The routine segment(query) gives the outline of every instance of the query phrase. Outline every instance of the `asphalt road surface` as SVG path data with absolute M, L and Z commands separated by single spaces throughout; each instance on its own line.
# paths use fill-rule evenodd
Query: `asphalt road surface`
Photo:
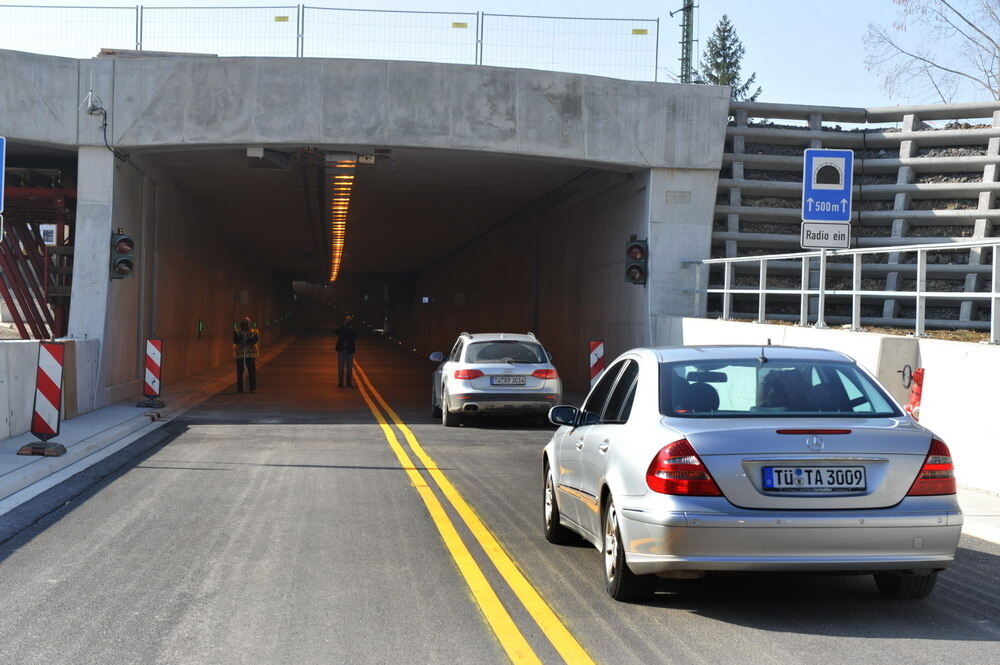
M 1000 663 L 1000 545 L 963 537 L 956 564 L 942 575 L 929 601 L 893 602 L 880 597 L 870 577 L 777 575 L 663 582 L 653 602 L 620 605 L 604 595 L 600 554 L 589 546 L 552 546 L 542 537 L 540 451 L 553 430 L 528 422 L 484 421 L 454 429 L 441 427 L 429 415 L 429 362 L 374 337 L 359 343 L 360 388 L 337 389 L 332 338 L 304 336 L 260 372 L 257 394 L 222 393 L 135 445 L 149 449 L 95 484 L 66 503 L 0 545 L 0 663 L 96 665 L 148 663 L 301 665 L 315 663 L 775 663 L 952 663 Z

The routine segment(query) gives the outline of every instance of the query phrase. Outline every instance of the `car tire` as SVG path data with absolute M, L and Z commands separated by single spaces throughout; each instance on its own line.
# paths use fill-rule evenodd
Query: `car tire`
M 443 392 L 441 402 L 441 418 L 442 424 L 446 427 L 455 427 L 460 424 L 461 414 L 451 413 L 447 406 L 448 403 L 447 392 Z
M 905 600 L 926 598 L 932 592 L 937 580 L 937 570 L 923 575 L 892 572 L 879 572 L 874 574 L 875 583 L 881 593 L 888 598 Z
M 613 501 L 610 497 L 604 512 L 602 547 L 602 557 L 605 573 L 606 591 L 613 599 L 624 602 L 639 601 L 651 598 L 655 592 L 658 579 L 651 575 L 636 575 L 628 568 L 620 531 L 617 512 Z
M 560 514 L 553 475 L 547 464 L 544 467 L 543 512 L 544 535 L 547 541 L 554 544 L 561 545 L 568 544 L 574 540 L 574 533 L 560 523 Z

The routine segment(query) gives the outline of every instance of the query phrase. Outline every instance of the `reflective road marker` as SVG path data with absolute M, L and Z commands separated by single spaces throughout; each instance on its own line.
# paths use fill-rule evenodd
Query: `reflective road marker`
M 442 492 L 463 520 L 493 564 L 564 661 L 570 665 L 594 665 L 594 661 L 524 575 L 496 538 L 422 447 L 415 436 L 381 395 L 359 363 L 355 360 L 355 371 L 360 379 L 359 384 L 369 390 L 403 435 L 410 448 L 423 464 Z

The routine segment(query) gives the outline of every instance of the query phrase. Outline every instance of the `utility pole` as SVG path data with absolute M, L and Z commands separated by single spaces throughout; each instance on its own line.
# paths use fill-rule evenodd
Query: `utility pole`
M 680 43 L 682 47 L 682 54 L 680 59 L 681 67 L 681 83 L 692 83 L 694 68 L 694 10 L 698 7 L 693 0 L 685 0 L 681 8 L 669 13 L 672 18 L 677 12 L 682 12 L 682 39 Z

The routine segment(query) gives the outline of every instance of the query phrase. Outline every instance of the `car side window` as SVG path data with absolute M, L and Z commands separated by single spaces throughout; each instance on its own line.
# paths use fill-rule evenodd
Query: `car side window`
M 601 423 L 626 423 L 634 398 L 635 386 L 639 368 L 638 362 L 628 359 L 608 400 L 601 419 Z
M 460 357 L 462 343 L 460 338 L 456 342 L 447 360 L 454 362 L 458 361 Z
M 610 392 L 619 373 L 626 361 L 620 361 L 606 371 L 597 385 L 593 388 L 584 405 L 583 411 L 592 413 L 599 416 L 602 412 L 607 397 Z

